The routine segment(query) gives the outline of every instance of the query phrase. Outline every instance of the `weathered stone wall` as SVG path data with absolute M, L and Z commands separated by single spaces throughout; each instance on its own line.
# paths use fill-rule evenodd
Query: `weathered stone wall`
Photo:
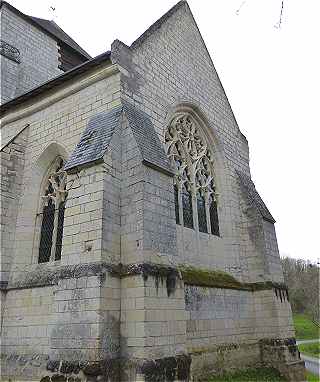
M 68 96 L 57 102 L 53 102 L 43 109 L 38 110 L 36 103 L 34 112 L 14 122 L 5 122 L 10 115 L 4 117 L 1 133 L 4 144 L 25 125 L 30 123 L 28 143 L 26 149 L 23 189 L 16 227 L 15 255 L 14 262 L 16 271 L 28 272 L 27 265 L 38 263 L 38 246 L 41 223 L 38 214 L 41 208 L 40 200 L 42 183 L 45 175 L 54 159 L 59 155 L 67 159 L 79 140 L 90 118 L 102 111 L 109 110 L 119 104 L 119 75 L 116 74 L 86 87 L 82 90 Z M 62 256 L 62 263 L 69 263 L 95 261 L 99 260 L 101 256 L 101 232 L 97 237 L 95 231 L 101 230 L 102 220 L 104 166 L 98 166 L 91 169 L 85 169 L 77 175 L 70 176 L 68 180 L 69 194 L 66 207 L 64 237 L 65 255 Z M 90 252 L 85 249 L 87 240 L 93 241 Z M 22 105 L 13 112 L 19 113 L 25 111 Z M 106 69 L 102 68 L 97 71 L 98 73 Z M 74 86 L 71 82 L 70 87 Z
M 294 331 L 288 295 L 285 290 L 277 288 L 255 292 L 240 290 L 198 287 L 198 286 L 185 285 L 185 296 L 187 316 L 187 348 L 192 357 L 191 370 L 194 377 L 206 376 L 224 371 L 253 366 L 257 367 L 263 363 L 270 365 L 275 358 L 269 348 L 263 352 L 259 344 L 272 339 L 290 339 L 294 337 Z M 283 371 L 287 363 L 299 360 L 296 347 L 292 348 L 295 353 L 290 359 L 289 348 L 285 346 L 279 352 L 289 353 L 287 358 L 278 358 L 283 360 L 272 364 Z
M 221 239 L 207 234 L 198 234 L 186 228 L 178 227 L 177 232 L 177 261 L 190 263 L 195 265 L 223 269 L 242 277 L 239 253 L 240 233 L 236 224 L 239 218 L 239 198 L 236 187 L 235 167 L 249 174 L 248 151 L 246 140 L 240 132 L 216 72 L 194 21 L 186 3 L 181 3 L 159 23 L 148 31 L 129 48 L 117 40 L 112 46 L 112 58 L 122 66 L 122 91 L 124 97 L 146 112 L 151 119 L 161 141 L 164 142 L 164 134 L 169 119 L 178 104 L 186 102 L 193 106 L 204 118 L 212 138 L 213 151 L 219 165 L 216 169 L 220 193 L 219 215 L 221 230 Z
M 255 335 L 255 307 L 252 292 L 237 290 L 212 288 L 208 288 L 186 285 L 185 288 L 186 310 L 188 313 L 187 330 L 188 348 L 189 351 L 209 349 L 213 346 L 218 344 L 235 343 L 249 343 L 256 340 Z
M 276 282 L 284 282 L 283 272 L 281 264 L 279 251 L 277 241 L 276 233 L 274 224 L 265 220 L 263 222 L 263 229 L 265 242 L 266 252 L 266 260 L 268 264 L 269 270 L 270 275 L 272 280 Z
M 220 375 L 227 372 L 228 373 L 241 369 L 252 368 L 257 368 L 262 366 L 260 348 L 259 343 L 230 343 L 223 345 L 213 346 L 209 349 L 200 349 L 191 353 L 191 374 L 194 381 L 200 381 L 208 379 L 213 375 Z
M 149 276 L 145 278 L 141 276 L 131 277 L 125 278 L 121 280 L 121 333 L 123 344 L 122 353 L 124 357 L 135 358 L 156 359 L 163 358 L 186 353 L 186 316 L 184 300 L 184 293 L 183 284 L 177 281 L 172 289 L 168 286 L 168 278 L 160 274 L 157 276 Z
M 8 101 L 16 96 L 16 89 L 18 80 L 19 68 L 20 63 L 17 62 L 5 56 L 0 55 L 0 91 L 1 89 L 0 98 L 0 104 L 4 103 Z
M 20 376 L 22 369 L 25 380 L 33 379 L 39 372 L 41 368 L 45 368 L 50 347 L 50 324 L 53 317 L 54 309 L 54 299 L 53 290 L 50 286 L 45 288 L 14 290 L 7 292 L 5 303 L 1 338 L 1 378 L 5 379 L 14 376 Z M 21 359 L 20 364 L 18 359 Z
M 4 4 L 1 9 L 1 39 L 19 49 L 21 62 L 12 64 L 8 62 L 8 58 L 1 56 L 1 104 L 33 88 L 64 72 L 57 68 L 59 64 L 58 58 L 59 58 L 57 42 L 51 37 L 8 9 Z
M 11 272 L 3 310 L 2 341 L 2 366 L 7 368 L 2 373 L 19 379 L 23 369 L 26 380 L 66 372 L 65 366 L 59 371 L 60 362 L 86 361 L 81 367 L 88 367 L 86 362 L 101 361 L 118 357 L 120 321 L 120 280 L 100 271 L 89 277 L 79 275 L 57 276 L 58 267 L 85 264 L 91 264 L 108 257 L 113 252 L 106 247 L 103 253 L 102 233 L 104 206 L 109 204 L 110 181 L 108 160 L 68 175 L 67 183 L 68 197 L 65 214 L 63 245 L 61 262 L 38 264 L 38 252 L 40 225 L 38 214 L 41 203 L 41 188 L 44 177 L 53 160 L 59 155 L 67 159 L 77 144 L 90 118 L 96 114 L 110 110 L 119 104 L 119 74 L 101 74 L 108 67 L 108 63 L 90 74 L 99 77 L 100 81 L 89 84 L 81 90 L 68 92 L 75 82 L 67 84 L 59 90 L 68 94 L 57 101 L 52 94 L 52 101 L 43 106 L 41 98 L 33 101 L 34 112 L 26 112 L 23 104 L 4 116 L 1 133 L 4 145 L 13 139 L 6 147 L 12 149 L 17 147 L 21 135 L 28 134 L 23 141 L 24 168 L 11 175 L 21 188 L 16 228 L 10 235 L 15 235 Z M 11 118 L 16 113 L 23 113 L 23 118 Z M 114 249 L 119 263 L 119 247 Z M 19 135 L 26 123 L 30 126 Z M 25 359 L 23 366 L 17 357 Z M 86 78 L 76 79 L 77 84 Z M 47 370 L 47 361 L 52 362 Z M 37 285 L 37 279 L 44 281 Z M 4 148 L 3 153 L 8 154 Z
M 185 285 L 185 290 L 186 310 L 188 314 L 187 328 L 188 348 L 191 351 L 203 348 L 209 348 L 213 345 L 229 343 L 246 343 L 255 342 L 263 338 L 289 338 L 294 337 L 294 330 L 291 315 L 291 310 L 286 290 L 278 288 L 252 292 L 250 291 L 201 287 L 197 286 Z
M 29 128 L 27 127 L 9 143 L 1 149 L 0 153 L 1 179 L 0 183 L 1 205 L 1 229 L 0 242 L 1 248 L 0 281 L 7 282 L 9 278 L 9 274 L 13 256 L 13 250 L 15 239 L 15 233 L 19 202 L 23 187 L 23 177 L 24 171 L 26 146 L 28 139 Z
M 135 140 L 131 129 L 126 118 L 124 118 L 122 126 L 121 147 L 122 158 L 121 159 L 121 191 L 120 200 L 121 222 L 121 262 L 125 264 L 136 263 L 143 261 L 143 255 L 141 249 L 143 237 L 143 170 L 141 162 L 142 158 L 139 149 Z
M 270 280 L 280 283 L 284 281 L 274 224 L 264 219 L 256 207 L 244 192 L 239 187 L 240 207 L 241 215 L 238 217 L 239 221 L 238 225 L 241 237 L 240 245 L 239 249 L 242 269 L 245 270 L 244 275 L 244 281 L 257 282 L 266 280 Z
M 104 164 L 100 164 L 82 170 L 77 174 L 69 176 L 69 181 L 70 187 L 66 204 L 64 225 L 63 248 L 63 255 L 61 261 L 64 264 L 75 264 L 86 263 L 96 261 L 101 261 L 102 245 L 102 235 L 103 207 L 104 177 L 105 171 Z

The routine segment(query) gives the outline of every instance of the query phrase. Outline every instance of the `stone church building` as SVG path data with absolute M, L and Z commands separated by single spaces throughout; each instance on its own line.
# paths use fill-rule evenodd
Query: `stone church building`
M 75 381 L 150 382 L 197 381 L 206 376 L 247 367 L 263 365 L 275 367 L 290 380 L 304 381 L 304 367 L 295 343 L 288 292 L 284 284 L 274 225 L 275 221 L 256 189 L 250 177 L 248 141 L 240 131 L 212 61 L 187 3 L 181 0 L 129 46 L 118 40 L 113 42 L 110 51 L 92 58 L 54 22 L 25 15 L 5 1 L 1 1 L 1 155 L 1 381 Z

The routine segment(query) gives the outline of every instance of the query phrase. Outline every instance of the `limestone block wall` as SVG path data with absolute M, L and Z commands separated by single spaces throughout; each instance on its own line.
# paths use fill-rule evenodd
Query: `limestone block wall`
M 285 291 L 275 288 L 272 290 L 268 290 L 256 292 L 254 294 L 254 301 L 256 313 L 256 336 L 260 338 L 291 338 L 295 336 L 292 318 L 291 306 Z
M 27 126 L 23 131 L 15 137 L 12 141 L 2 148 L 0 152 L 1 180 L 0 184 L 1 204 L 1 228 L 0 243 L 1 247 L 0 280 L 7 282 L 9 278 L 9 274 L 12 261 L 15 238 L 15 229 L 18 211 L 20 197 L 22 192 L 23 184 L 23 177 L 25 158 L 26 145 L 28 138 L 29 130 Z
M 103 198 L 104 188 L 104 176 L 105 170 L 103 164 L 84 169 L 74 175 L 70 175 L 68 179 L 70 187 L 66 204 L 64 225 L 63 248 L 62 264 L 75 264 L 86 263 L 96 261 L 101 261 L 102 243 Z
M 90 118 L 97 113 L 111 109 L 119 104 L 119 74 L 108 77 L 106 73 L 106 78 L 70 95 L 39 110 L 35 107 L 35 112 L 13 122 L 6 122 L 6 118 L 10 121 L 10 114 L 4 117 L 1 132 L 2 139 L 4 144 L 22 129 L 26 124 L 30 124 L 28 142 L 26 146 L 24 176 L 16 228 L 16 236 L 14 262 L 16 271 L 27 272 L 26 266 L 38 263 L 38 240 L 40 228 L 40 222 L 36 215 L 40 212 L 41 183 L 50 165 L 58 154 L 66 160 L 77 144 Z M 102 220 L 101 212 L 103 196 L 103 177 L 104 171 L 101 167 L 101 175 L 88 172 L 79 174 L 83 183 L 79 187 L 78 180 L 70 183 L 70 203 L 75 203 L 70 212 L 66 210 L 66 245 L 75 247 L 66 247 L 67 252 L 70 248 L 70 255 L 62 256 L 62 262 L 74 262 L 73 254 L 76 248 L 84 248 L 88 239 L 96 247 L 90 252 L 92 260 L 96 258 L 95 250 L 100 251 L 101 257 L 101 237 L 90 231 L 97 231 L 98 224 L 102 225 Z M 97 220 L 100 215 L 100 223 L 92 223 L 91 217 Z M 67 237 L 77 234 L 77 239 L 72 238 L 72 244 Z M 88 261 L 82 251 L 82 261 Z M 101 67 L 93 75 L 106 68 Z M 84 192 L 82 199 L 78 192 Z M 76 219 L 85 219 L 82 223 Z M 74 86 L 68 84 L 65 91 L 68 91 L 68 86 Z M 20 112 L 18 108 L 14 113 Z M 98 209 L 98 214 L 93 213 Z M 77 233 L 74 231 L 81 228 Z M 72 224 L 73 228 L 68 227 Z
M 1 92 L 0 97 L 0 104 L 4 103 L 15 97 L 18 78 L 19 71 L 19 67 L 20 63 L 14 61 L 4 56 L 0 55 L 0 88 Z
M 80 90 L 68 93 L 68 83 L 60 92 L 67 91 L 66 96 L 58 101 L 54 98 L 44 107 L 36 103 L 42 99 L 33 99 L 34 112 L 25 112 L 24 105 L 19 106 L 5 115 L 2 121 L 1 132 L 2 143 L 12 151 L 4 149 L 2 155 L 4 161 L 3 171 L 10 167 L 9 158 L 21 146 L 21 152 L 17 157 L 17 166 L 10 175 L 17 185 L 16 190 L 21 195 L 16 206 L 17 218 L 16 229 L 7 233 L 15 236 L 15 246 L 11 249 L 5 245 L 1 248 L 6 250 L 3 258 L 10 253 L 12 265 L 6 297 L 2 306 L 2 366 L 7 368 L 3 375 L 19 376 L 22 368 L 17 366 L 17 356 L 24 356 L 26 361 L 23 367 L 26 371 L 24 377 L 30 379 L 38 379 L 46 373 L 57 373 L 62 356 L 70 360 L 76 357 L 91 360 L 118 356 L 119 347 L 120 313 L 120 282 L 118 278 L 110 277 L 105 272 L 89 271 L 89 275 L 81 276 L 89 266 L 85 264 L 102 260 L 102 249 L 103 203 L 108 203 L 106 195 L 110 189 L 105 186 L 108 181 L 108 161 L 77 172 L 68 176 L 69 198 L 65 213 L 65 227 L 61 262 L 38 264 L 38 242 L 40 229 L 38 215 L 41 196 L 41 185 L 48 168 L 57 155 L 67 159 L 79 140 L 90 118 L 97 113 L 111 109 L 119 104 L 119 74 L 100 76 L 100 82 L 94 82 Z M 77 269 L 76 276 L 67 278 L 61 274 L 73 272 L 60 269 L 61 267 L 84 266 Z M 53 363 L 46 372 L 48 357 L 55 362 L 59 358 L 59 364 Z M 2 202 L 2 217 L 6 214 L 9 206 Z M 11 120 L 14 113 L 23 113 L 21 118 Z M 109 64 L 90 74 L 94 77 Z M 24 168 L 20 159 L 24 154 Z M 29 128 L 20 133 L 28 123 Z M 37 279 L 42 280 L 36 288 Z M 3 187 L 7 187 L 7 183 L 3 181 Z
M 291 315 L 291 310 L 286 291 L 278 288 L 252 292 L 251 291 L 200 287 L 198 286 L 185 285 L 185 291 L 186 311 L 188 312 L 187 331 L 188 348 L 191 352 L 198 349 L 208 349 L 212 346 L 219 344 L 232 343 L 253 343 L 263 338 L 289 338 L 294 337 L 293 325 Z
M 116 358 L 119 354 L 119 340 L 120 284 L 118 279 L 106 274 L 106 278 L 103 281 L 100 276 L 95 276 L 65 279 L 60 281 L 55 291 L 54 306 L 54 314 L 50 331 L 50 349 L 49 356 L 52 361 L 58 361 L 62 360 L 76 363 L 80 361 L 98 361 L 107 358 Z
M 143 250 L 149 253 L 149 259 L 156 263 L 177 263 L 177 239 L 175 219 L 175 214 L 173 192 L 172 177 L 151 168 L 145 167 L 144 172 L 143 205 L 144 205 L 143 222 Z
M 97 362 L 101 360 L 118 358 L 120 349 L 119 339 L 120 321 L 120 280 L 106 273 L 103 277 L 99 275 L 75 276 L 59 280 L 55 286 L 44 286 L 40 288 L 34 288 L 12 289 L 7 292 L 7 297 L 3 315 L 1 350 L 1 378 L 23 375 L 26 380 L 39 380 L 44 376 L 66 371 L 65 367 L 77 367 L 81 362 L 85 365 L 90 362 Z M 23 357 L 22 365 L 17 369 L 17 357 Z M 65 366 L 61 367 L 62 361 Z
M 286 291 L 276 288 L 252 292 L 253 291 L 198 287 L 200 286 L 185 285 L 185 298 L 187 317 L 186 327 L 187 341 L 187 349 L 192 358 L 191 372 L 194 377 L 207 376 L 227 370 L 237 369 L 252 366 L 257 367 L 262 361 L 272 365 L 271 358 L 274 366 L 281 365 L 283 372 L 285 363 L 300 362 L 293 339 L 294 331 L 290 306 Z M 265 350 L 262 344 L 271 342 L 275 344 L 281 343 L 281 338 L 287 344 L 280 350 Z M 274 362 L 277 357 L 271 353 L 282 351 L 287 354 L 287 358 L 281 358 L 282 355 Z
M 284 280 L 277 241 L 276 233 L 274 224 L 264 220 L 263 225 L 264 236 L 266 249 L 266 257 L 271 277 L 272 280 L 276 282 L 283 282 Z
M 17 370 L 17 358 L 22 355 L 25 357 L 21 366 L 24 370 L 24 378 L 27 380 L 32 379 L 38 371 L 40 367 L 44 367 L 47 361 L 47 355 L 50 350 L 50 325 L 54 312 L 54 300 L 53 289 L 49 286 L 44 288 L 13 290 L 7 293 L 4 307 L 1 340 L 1 376 L 4 380 L 10 376 L 20 374 L 20 370 Z
M 8 59 L 1 56 L 1 103 L 5 102 L 33 88 L 62 73 L 58 67 L 59 63 L 58 58 L 59 58 L 57 42 L 51 37 L 26 21 L 21 17 L 12 12 L 5 4 L 1 9 L 1 39 L 19 49 L 21 62 L 15 65 L 8 62 Z
M 185 285 L 186 312 L 188 312 L 187 331 L 188 347 L 189 351 L 209 349 L 215 345 L 230 343 L 249 343 L 256 341 L 254 329 L 256 321 L 254 301 L 252 297 L 252 292 L 239 290 L 197 287 L 197 286 Z
M 183 283 L 177 282 L 172 291 L 168 293 L 168 286 L 166 277 L 154 276 L 143 277 L 140 275 L 136 276 L 126 277 L 121 280 L 121 332 L 122 354 L 125 358 L 152 359 L 156 359 L 168 357 L 186 353 L 186 318 Z
M 111 263 L 121 263 L 121 201 L 120 197 L 121 193 L 122 170 L 121 168 L 122 160 L 121 155 L 122 151 L 121 140 L 121 126 L 115 129 L 112 139 L 111 139 L 109 152 L 105 155 L 104 162 L 104 172 L 103 201 L 102 228 L 101 232 L 102 236 L 102 260 Z
M 142 244 L 143 240 L 143 167 L 141 163 L 142 160 L 140 152 L 127 120 L 124 120 L 122 128 L 121 150 L 122 154 L 121 169 L 121 189 L 120 200 L 121 222 L 121 262 L 126 264 L 143 262 Z
M 187 261 L 195 265 L 209 266 L 229 271 L 238 276 L 241 271 L 239 251 L 239 232 L 236 224 L 239 213 L 237 206 L 239 202 L 234 174 L 234 168 L 240 169 L 249 174 L 248 154 L 247 143 L 239 130 L 220 82 L 196 25 L 186 3 L 179 3 L 167 16 L 143 35 L 129 48 L 117 40 L 112 46 L 112 59 L 123 68 L 121 82 L 123 96 L 143 109 L 151 119 L 161 141 L 164 142 L 164 134 L 170 117 L 178 104 L 189 102 L 201 111 L 205 117 L 208 127 L 215 139 L 216 145 L 213 150 L 226 160 L 222 168 L 216 168 L 224 183 L 218 191 L 222 198 L 219 209 L 219 219 L 221 216 L 221 240 L 208 235 L 199 235 L 177 227 L 178 245 L 177 252 L 181 262 Z
M 256 281 L 270 280 L 281 283 L 284 281 L 274 224 L 264 219 L 261 215 L 257 208 L 239 188 L 240 198 L 238 224 L 241 239 L 239 249 L 242 269 L 244 270 L 243 281 L 258 282 Z

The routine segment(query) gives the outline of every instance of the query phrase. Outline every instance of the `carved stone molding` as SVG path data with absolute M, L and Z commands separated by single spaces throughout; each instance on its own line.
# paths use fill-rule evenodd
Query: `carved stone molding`
M 0 54 L 15 62 L 20 63 L 21 61 L 20 57 L 20 53 L 19 49 L 4 41 L 5 40 L 0 40 Z
M 214 169 L 214 160 L 212 152 L 201 126 L 189 112 L 179 113 L 174 117 L 169 125 L 165 134 L 165 143 L 167 155 L 174 172 L 176 221 L 177 224 L 182 224 L 186 227 L 215 235 L 220 237 L 217 207 L 218 202 L 215 182 Z
M 172 166 L 175 170 L 175 183 L 179 189 L 182 184 L 195 195 L 198 191 L 202 196 L 211 195 L 216 198 L 214 178 L 214 167 L 213 158 L 206 141 L 199 127 L 190 114 L 186 113 L 177 115 L 172 121 L 167 130 L 165 136 L 167 154 Z

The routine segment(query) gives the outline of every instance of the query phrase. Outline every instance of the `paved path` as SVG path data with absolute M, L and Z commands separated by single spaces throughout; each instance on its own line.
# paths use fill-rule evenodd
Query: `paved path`
M 316 375 L 320 376 L 320 360 L 317 358 L 305 355 L 304 353 L 301 353 L 301 360 L 302 358 L 305 362 L 306 369 L 312 373 Z M 302 344 L 312 343 L 319 342 L 320 340 L 320 339 L 312 339 L 310 340 L 298 340 L 296 341 L 297 345 Z
M 304 355 L 306 354 L 301 353 L 301 360 L 302 358 L 305 362 L 306 369 L 312 373 L 316 375 L 320 376 L 320 360 L 317 358 L 316 358 Z
M 306 343 L 310 343 L 319 342 L 320 340 L 320 339 L 312 339 L 310 340 L 298 340 L 296 341 L 297 345 Z

